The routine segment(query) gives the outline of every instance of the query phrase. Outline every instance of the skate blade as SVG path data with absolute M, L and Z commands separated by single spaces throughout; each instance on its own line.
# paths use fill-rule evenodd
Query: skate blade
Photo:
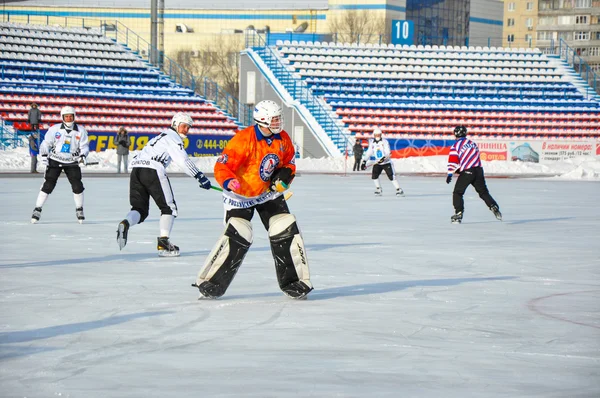
M 120 251 L 121 250 L 125 247 L 127 243 L 127 239 L 124 238 L 124 226 L 120 224 L 119 224 L 117 232 L 117 242 L 119 246 Z
M 217 299 L 217 297 L 202 295 L 204 294 L 200 293 L 199 294 L 198 300 L 213 300 Z
M 83 223 L 84 220 L 78 220 L 79 225 L 80 224 L 84 224 Z
M 32 219 L 30 220 L 31 224 L 34 224 L 38 222 L 40 220 L 34 219 Z
M 295 296 L 291 295 L 284 291 L 283 293 L 288 297 L 294 300 L 307 300 L 308 296 L 308 293 L 306 293 L 300 296 Z
M 459 220 L 454 220 L 450 222 L 453 224 L 461 224 L 461 221 Z
M 158 256 L 161 257 L 176 257 L 180 256 L 180 252 L 178 251 L 171 251 L 159 250 L 158 252 Z

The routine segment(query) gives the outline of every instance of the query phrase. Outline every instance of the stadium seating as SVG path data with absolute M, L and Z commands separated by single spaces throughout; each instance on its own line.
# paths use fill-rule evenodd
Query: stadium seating
M 447 138 L 458 123 L 467 126 L 473 135 L 489 138 L 510 137 L 543 138 L 574 137 L 600 137 L 600 104 L 595 96 L 587 95 L 570 81 L 563 71 L 548 57 L 537 49 L 510 49 L 490 47 L 416 46 L 364 44 L 319 43 L 279 41 L 273 48 L 286 68 L 311 89 L 312 93 L 329 105 L 333 114 L 341 120 L 350 132 L 358 137 L 367 137 L 377 125 L 391 138 Z
M 98 30 L 93 29 L 30 25 L 2 22 L 0 26 L 0 115 L 17 129 L 27 131 L 32 128 L 27 122 L 27 112 L 31 103 L 36 102 L 43 114 L 42 131 L 60 121 L 60 108 L 68 104 L 76 109 L 78 122 L 84 125 L 89 132 L 106 132 L 115 133 L 120 126 L 126 126 L 130 133 L 157 133 L 169 126 L 172 115 L 180 111 L 188 111 L 196 122 L 190 133 L 214 134 L 231 136 L 241 126 L 236 120 L 217 108 L 215 104 L 197 95 L 187 88 L 176 84 L 164 74 L 141 60 L 137 55 L 106 37 Z

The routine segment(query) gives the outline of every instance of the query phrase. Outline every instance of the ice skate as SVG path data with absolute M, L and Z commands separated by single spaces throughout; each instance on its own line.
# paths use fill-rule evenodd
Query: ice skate
M 462 221 L 463 213 L 461 210 L 460 212 L 456 212 L 452 217 L 451 215 L 451 222 L 454 224 L 460 224 Z
M 502 221 L 502 215 L 499 209 L 498 205 L 492 205 L 490 208 L 494 215 L 498 220 Z
M 379 187 L 377 187 L 374 193 L 377 196 L 382 196 L 382 189 Z
M 396 191 L 396 196 L 399 197 L 403 197 L 404 195 L 404 191 L 400 188 L 399 187 Z
M 37 223 L 40 220 L 41 216 L 42 208 L 40 207 L 36 207 L 32 213 L 31 222 L 33 224 Z
M 203 281 L 200 285 L 192 284 L 192 286 L 199 288 L 199 295 L 198 300 L 211 299 L 216 299 L 220 297 L 223 293 L 221 293 L 221 288 L 213 283 L 208 281 Z
M 282 289 L 283 293 L 287 296 L 294 299 L 299 300 L 306 299 L 309 292 L 314 289 L 301 281 L 297 281 L 289 284 Z
M 174 245 L 170 242 L 168 237 L 157 237 L 157 245 L 158 253 L 159 257 L 176 257 L 180 255 L 180 251 L 178 246 Z
M 78 208 L 76 208 L 76 216 L 78 220 L 78 221 L 81 225 L 85 219 L 82 206 Z
M 127 243 L 128 231 L 130 226 L 129 221 L 125 219 L 119 223 L 117 233 L 117 243 L 118 241 L 119 249 L 121 250 L 125 247 Z

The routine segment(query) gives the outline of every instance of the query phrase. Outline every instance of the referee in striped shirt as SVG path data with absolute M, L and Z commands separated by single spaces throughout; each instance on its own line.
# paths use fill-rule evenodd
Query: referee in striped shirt
M 466 137 L 467 133 L 466 127 L 462 126 L 457 126 L 454 130 L 454 134 L 457 140 L 451 147 L 448 162 L 448 174 L 446 180 L 447 185 L 451 182 L 454 173 L 459 174 L 453 193 L 453 205 L 456 213 L 451 217 L 451 223 L 461 223 L 464 210 L 464 194 L 469 185 L 473 185 L 480 197 L 494 214 L 498 220 L 502 220 L 502 216 L 497 203 L 490 194 L 486 185 L 484 173 L 481 163 L 479 150 L 477 144 Z

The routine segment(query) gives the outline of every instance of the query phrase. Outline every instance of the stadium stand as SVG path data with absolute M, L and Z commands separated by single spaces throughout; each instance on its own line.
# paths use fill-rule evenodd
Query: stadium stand
M 78 122 L 84 124 L 89 132 L 104 132 L 115 133 L 119 126 L 126 126 L 130 133 L 157 133 L 169 125 L 173 113 L 184 110 L 196 120 L 192 133 L 199 133 L 232 136 L 241 125 L 233 118 L 208 101 L 191 90 L 175 83 L 164 74 L 143 61 L 134 53 L 102 34 L 100 30 L 94 29 L 31 25 L 1 22 L 0 30 L 0 114 L 4 120 L 12 122 L 16 129 L 26 131 L 32 128 L 27 122 L 27 110 L 32 102 L 37 103 L 44 116 L 40 129 L 45 130 L 52 124 L 60 122 L 60 108 L 66 104 L 76 108 Z
M 278 41 L 273 48 L 286 69 L 308 86 L 314 95 L 328 104 L 334 116 L 340 119 L 351 134 L 362 139 L 368 137 L 375 126 L 380 126 L 388 138 L 448 138 L 455 125 L 464 124 L 475 138 L 542 138 L 546 139 L 599 137 L 600 117 L 599 97 L 575 86 L 555 60 L 536 49 L 512 49 L 489 47 L 413 46 Z

